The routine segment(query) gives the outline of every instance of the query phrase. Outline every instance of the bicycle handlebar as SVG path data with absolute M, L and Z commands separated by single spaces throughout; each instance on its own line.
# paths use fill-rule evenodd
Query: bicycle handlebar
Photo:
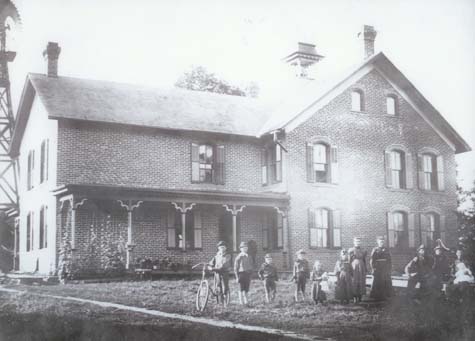
M 206 263 L 202 262 L 204 263 L 199 263 L 193 266 L 192 269 L 194 269 L 200 266 L 205 266 L 210 264 Z

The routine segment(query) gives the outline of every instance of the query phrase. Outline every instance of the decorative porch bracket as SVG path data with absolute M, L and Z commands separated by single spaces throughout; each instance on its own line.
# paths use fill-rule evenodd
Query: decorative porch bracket
M 126 265 L 126 270 L 130 269 L 130 265 L 132 260 L 132 255 L 135 245 L 133 242 L 133 233 L 132 218 L 132 214 L 134 209 L 139 207 L 144 201 L 138 201 L 134 203 L 132 200 L 128 200 L 125 202 L 121 200 L 117 200 L 121 207 L 126 208 L 128 215 L 128 228 L 127 232 Z
M 226 209 L 226 211 L 231 213 L 232 215 L 232 227 L 233 247 L 233 252 L 237 252 L 237 214 L 242 212 L 243 210 L 246 206 L 245 205 L 241 205 L 238 209 L 236 205 L 232 205 L 232 208 L 230 208 L 230 205 L 226 205 L 226 204 L 222 206 Z
M 75 238 L 76 240 L 76 210 L 84 204 L 87 199 L 88 198 L 85 198 L 79 199 L 72 194 L 68 196 L 60 199 L 61 202 L 60 207 L 60 211 L 62 211 L 64 206 L 64 204 L 67 200 L 70 204 L 71 210 L 71 247 L 72 251 L 76 251 Z
M 278 214 L 282 215 L 282 224 L 283 232 L 282 230 L 283 238 L 283 248 L 284 264 L 283 264 L 285 268 L 289 268 L 290 266 L 289 244 L 288 220 L 287 209 L 284 208 L 274 207 Z
M 182 225 L 182 250 L 186 252 L 186 212 L 192 210 L 196 203 L 191 203 L 188 207 L 185 202 L 182 202 L 180 206 L 175 202 L 171 202 L 175 209 L 179 211 L 181 213 Z

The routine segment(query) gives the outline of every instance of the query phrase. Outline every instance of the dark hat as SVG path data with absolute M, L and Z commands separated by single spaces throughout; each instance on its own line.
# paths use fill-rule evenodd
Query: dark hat
M 247 242 L 241 242 L 240 244 L 240 248 L 244 247 L 248 247 L 248 246 Z
M 426 245 L 422 244 L 417 248 L 417 251 L 421 250 L 425 250 L 425 246 Z
M 268 254 L 265 254 L 264 258 L 268 259 L 266 258 L 272 258 L 271 254 L 267 253 Z
M 226 243 L 224 241 L 220 241 L 217 243 L 217 247 L 224 246 L 226 246 Z
M 377 236 L 376 240 L 381 240 L 385 241 L 385 237 L 383 236 Z
M 299 254 L 306 254 L 306 252 L 302 249 L 301 249 L 296 252 L 297 256 Z

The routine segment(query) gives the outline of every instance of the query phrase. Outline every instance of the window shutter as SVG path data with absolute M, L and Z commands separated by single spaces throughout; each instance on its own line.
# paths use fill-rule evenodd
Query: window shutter
M 333 233 L 332 237 L 333 241 L 333 247 L 341 247 L 341 211 L 339 210 L 334 210 L 332 213 L 332 222 L 333 224 L 332 229 Z
M 427 232 L 428 223 L 428 219 L 426 215 L 422 213 L 419 215 L 419 219 L 420 237 L 421 241 L 420 239 L 421 244 L 426 244 Z
M 387 221 L 388 235 L 388 239 L 389 247 L 394 247 L 395 244 L 394 235 L 393 219 L 392 214 L 393 213 L 389 212 L 387 214 Z
M 385 182 L 387 187 L 392 187 L 392 183 L 391 164 L 391 152 L 387 151 L 385 153 Z
M 32 249 L 33 251 L 35 243 L 34 245 L 35 237 L 34 239 L 35 231 L 35 225 L 34 216 L 34 212 L 31 212 L 30 216 L 31 222 L 31 251 Z
M 28 155 L 28 159 L 27 174 L 27 190 L 31 189 L 31 150 Z
M 48 210 L 48 206 L 45 206 L 44 211 L 44 247 L 46 248 L 48 245 L 48 216 L 47 212 Z
M 46 143 L 44 140 L 41 144 L 40 153 L 40 183 L 42 183 L 45 179 L 45 172 L 44 174 L 45 166 L 45 161 L 46 147 Z M 41 245 L 41 242 L 40 243 Z
M 415 216 L 413 213 L 409 213 L 411 214 L 408 214 L 408 246 L 412 248 L 413 247 L 415 247 Z
M 446 216 L 444 215 L 440 215 L 439 218 L 440 240 L 441 239 L 444 244 L 446 243 Z
M 167 213 L 168 213 L 167 226 L 167 247 L 171 248 L 175 248 L 176 246 L 176 238 L 175 217 L 175 210 L 173 209 L 169 209 Z
M 310 182 L 315 182 L 315 175 L 313 163 L 313 146 L 312 144 L 308 144 L 306 148 L 306 152 L 307 156 L 306 158 L 307 164 L 307 181 Z
M 277 248 L 282 248 L 283 246 L 283 218 L 281 214 L 277 212 L 276 211 L 277 217 Z
M 338 183 L 339 179 L 338 155 L 338 148 L 334 146 L 330 148 L 330 169 L 331 183 L 336 184 Z
M 199 182 L 200 178 L 199 171 L 199 145 L 192 143 L 191 146 L 191 151 L 192 181 L 195 182 Z
M 268 183 L 268 172 L 267 157 L 267 153 L 265 148 L 264 147 L 261 151 L 261 168 L 262 184 L 265 185 Z
M 278 144 L 276 144 L 275 146 L 275 150 L 276 156 L 275 154 L 276 164 L 276 171 L 275 178 L 277 182 L 283 181 L 282 180 L 282 153 L 281 146 Z
M 267 214 L 264 214 L 262 217 L 262 221 L 263 239 L 263 249 L 268 249 L 269 245 L 269 234 L 267 216 L 268 218 Z
M 411 189 L 414 187 L 413 182 L 413 172 L 412 167 L 413 169 L 412 154 L 410 153 L 406 153 L 405 156 L 405 165 L 406 183 L 406 187 L 407 189 Z
M 440 156 L 437 156 L 436 163 L 437 161 L 437 187 L 438 185 L 437 189 L 440 191 L 444 191 L 445 190 L 444 173 L 444 165 L 443 158 L 440 154 Z
M 202 248 L 202 226 L 201 211 L 197 210 L 193 210 L 194 227 L 193 225 L 194 231 L 194 247 L 197 248 Z
M 47 139 L 46 142 L 46 152 L 45 169 L 45 180 L 48 180 L 49 172 L 49 139 Z
M 308 211 L 308 220 L 309 236 L 310 240 L 309 245 L 312 247 L 316 247 L 318 243 L 317 240 L 316 230 L 315 221 L 315 211 L 311 208 L 309 208 Z
M 32 157 L 31 170 L 31 188 L 35 187 L 34 186 L 35 178 L 35 153 L 33 149 L 32 153 Z
M 425 189 L 426 187 L 425 183 L 424 168 L 424 163 L 423 156 L 424 155 L 420 154 L 417 156 L 417 160 L 418 178 L 418 183 L 419 189 Z
M 225 159 L 224 154 L 224 146 L 221 145 L 216 147 L 216 156 L 215 161 L 216 159 L 215 166 L 215 183 L 217 184 L 224 185 L 225 181 L 224 180 L 224 163 Z

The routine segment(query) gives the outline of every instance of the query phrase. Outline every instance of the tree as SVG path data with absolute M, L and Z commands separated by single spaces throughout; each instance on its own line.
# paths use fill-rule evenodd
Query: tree
M 474 271 L 475 269 L 475 180 L 473 186 L 470 190 L 464 190 L 460 187 L 457 187 L 458 199 L 458 233 L 459 237 L 458 241 L 459 247 L 463 250 L 463 254 L 468 266 Z
M 175 84 L 175 86 L 189 90 L 213 92 L 216 93 L 238 96 L 246 96 L 257 97 L 259 89 L 256 83 L 250 83 L 245 90 L 230 84 L 226 81 L 217 77 L 214 73 L 208 72 L 204 66 L 193 66 L 190 71 L 186 72 L 179 78 Z

